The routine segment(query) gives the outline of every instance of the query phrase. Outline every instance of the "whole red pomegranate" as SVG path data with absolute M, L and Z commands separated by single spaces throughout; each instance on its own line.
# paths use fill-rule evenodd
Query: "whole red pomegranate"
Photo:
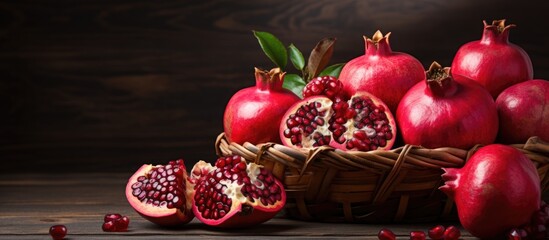
M 476 237 L 483 238 L 506 239 L 507 232 L 514 228 L 528 224 L 531 218 L 541 205 L 540 181 L 535 165 L 523 153 L 512 147 L 499 144 L 492 144 L 481 148 L 468 159 L 465 165 L 461 169 L 453 168 L 446 168 L 442 177 L 447 183 L 439 188 L 455 201 L 460 221 L 464 228 Z
M 465 44 L 458 49 L 451 66 L 453 74 L 460 75 L 475 80 L 485 87 L 495 99 L 501 91 L 514 84 L 528 80 L 533 78 L 533 69 L 531 61 L 527 53 L 520 47 L 509 42 L 509 30 L 516 25 L 505 25 L 505 20 L 496 20 L 490 25 L 484 21 L 484 30 L 481 40 L 473 41 Z
M 148 220 L 162 226 L 173 226 L 187 223 L 194 218 L 191 208 L 192 200 L 189 195 L 192 190 L 186 179 L 187 179 L 186 168 L 182 159 L 178 160 L 172 161 L 165 165 L 155 165 L 145 164 L 134 173 L 127 182 L 125 193 L 128 201 L 135 211 Z
M 281 72 L 280 68 L 275 68 L 269 71 L 265 71 L 257 68 L 255 70 L 256 86 L 242 89 L 233 95 L 226 106 L 224 114 L 224 131 L 229 141 L 241 144 L 248 142 L 255 144 L 270 142 L 280 143 L 278 128 L 281 118 L 289 107 L 296 102 L 300 100 L 298 96 L 282 87 L 285 73 Z
M 343 68 L 339 76 L 339 80 L 343 83 L 346 94 L 350 97 L 358 91 L 366 91 L 379 98 L 388 106 L 390 110 L 394 113 L 400 100 L 409 89 L 425 77 L 424 68 L 420 62 L 415 58 L 408 54 L 400 52 L 393 52 L 389 43 L 390 32 L 384 36 L 379 30 L 374 35 L 372 39 L 364 37 L 366 49 L 365 54 L 349 61 Z
M 426 73 L 426 79 L 412 87 L 401 100 L 397 110 L 397 122 L 405 144 L 421 145 L 428 148 L 447 147 L 452 147 L 466 149 L 470 148 L 477 144 L 489 144 L 495 141 L 498 130 L 498 117 L 494 101 L 488 92 L 476 82 L 463 78 L 454 78 L 450 72 L 450 68 L 443 68 L 435 61 Z
M 396 126 L 393 116 L 384 103 L 376 97 L 366 92 L 358 92 L 347 101 L 337 98 L 332 100 L 324 96 L 315 96 L 304 99 L 290 107 L 282 119 L 280 127 L 280 137 L 284 145 L 302 148 L 311 148 L 328 145 L 343 150 L 356 150 L 363 151 L 389 149 L 393 146 L 396 135 Z
M 236 155 L 218 158 L 214 166 L 201 160 L 192 168 L 190 179 L 194 188 L 193 205 L 192 209 L 196 217 L 202 222 L 208 225 L 224 228 L 246 227 L 262 223 L 272 218 L 283 209 L 286 201 L 286 195 L 285 190 L 281 182 L 262 166 L 254 163 L 247 163 L 241 156 Z
M 546 141 L 549 141 L 549 81 L 545 80 L 538 79 L 530 80 L 516 84 L 506 89 L 500 94 L 496 100 L 496 104 L 499 116 L 499 122 L 500 126 L 498 140 L 503 143 L 522 143 L 532 136 L 537 136 Z

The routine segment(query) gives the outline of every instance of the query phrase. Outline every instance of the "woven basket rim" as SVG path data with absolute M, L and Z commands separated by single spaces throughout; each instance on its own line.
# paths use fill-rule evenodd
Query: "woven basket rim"
M 216 139 L 215 148 L 218 156 L 237 154 L 249 161 L 261 164 L 270 169 L 276 177 L 282 180 L 286 187 L 288 197 L 292 203 L 286 208 L 299 219 L 315 221 L 343 222 L 367 222 L 371 223 L 386 222 L 416 222 L 428 219 L 449 219 L 455 212 L 453 201 L 437 190 L 443 183 L 441 176 L 444 168 L 461 168 L 472 154 L 484 145 L 477 145 L 469 149 L 445 147 L 431 149 L 408 144 L 389 150 L 375 150 L 366 152 L 354 151 L 344 151 L 328 147 L 320 147 L 308 150 L 289 147 L 275 143 L 261 143 L 256 145 L 249 143 L 240 144 L 228 141 L 224 133 L 220 133 Z M 549 144 L 534 136 L 520 144 L 508 144 L 524 153 L 535 165 L 540 176 L 540 185 L 543 193 L 549 193 Z M 427 217 L 417 213 L 417 202 L 428 201 Z M 319 208 L 324 210 L 327 206 L 331 207 L 327 214 L 315 214 Z M 390 219 L 378 219 L 389 213 Z

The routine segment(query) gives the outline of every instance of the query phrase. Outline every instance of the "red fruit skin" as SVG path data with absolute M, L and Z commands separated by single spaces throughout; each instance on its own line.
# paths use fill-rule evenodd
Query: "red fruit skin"
M 539 209 L 541 196 L 540 191 L 540 180 L 535 166 L 525 155 L 515 148 L 506 145 L 492 144 L 481 148 L 471 156 L 462 169 L 452 168 L 442 168 L 446 172 L 441 176 L 447 183 L 439 188 L 455 201 L 458 212 L 458 216 L 463 227 L 473 235 L 479 238 L 495 238 L 504 239 L 510 229 L 528 224 L 533 214 Z
M 394 114 L 400 100 L 409 89 L 421 80 L 425 78 L 425 74 L 423 66 L 420 61 L 408 54 L 400 52 L 393 52 L 389 43 L 389 33 L 383 37 L 381 32 L 377 31 L 372 40 L 364 37 L 366 50 L 364 55 L 358 57 L 350 60 L 342 69 L 338 79 L 344 84 L 344 91 L 348 97 L 353 95 L 358 91 L 365 91 L 370 93 L 381 99 Z
M 454 78 L 450 77 L 449 82 L 438 89 L 433 89 L 427 80 L 421 81 L 411 88 L 401 100 L 396 113 L 396 119 L 405 144 L 420 145 L 427 148 L 450 147 L 468 149 L 477 144 L 490 144 L 495 142 L 498 130 L 498 116 L 494 101 L 488 92 L 476 82 L 462 77 Z M 437 95 L 437 91 L 442 91 L 444 96 Z
M 532 63 L 527 53 L 520 47 L 509 42 L 509 30 L 516 25 L 511 25 L 505 26 L 505 20 L 494 21 L 491 26 L 484 21 L 484 30 L 481 40 L 473 41 L 465 44 L 458 49 L 451 66 L 453 73 L 459 75 L 472 79 L 478 82 L 488 90 L 494 99 L 505 89 L 514 84 L 528 80 L 533 78 L 533 70 Z
M 270 142 L 281 143 L 278 130 L 282 116 L 291 105 L 301 99 L 291 91 L 282 88 L 284 73 L 278 69 L 274 69 L 269 72 L 263 71 L 256 68 L 256 86 L 242 89 L 233 95 L 226 106 L 224 114 L 224 131 L 226 136 L 229 141 L 241 144 L 248 142 L 255 144 Z
M 496 100 L 496 106 L 498 111 L 500 126 L 498 137 L 499 142 L 506 143 L 524 143 L 529 138 L 536 135 L 545 141 L 549 141 L 549 81 L 545 80 L 538 79 L 530 80 L 516 84 L 506 89 L 500 94 Z
M 132 183 L 136 182 L 137 178 L 145 173 L 150 171 L 154 166 L 150 164 L 144 164 L 131 176 L 126 187 L 126 196 L 129 203 L 134 209 L 140 215 L 144 218 L 158 225 L 163 226 L 175 226 L 185 224 L 191 221 L 195 217 L 191 210 L 192 206 L 192 202 L 190 201 L 187 202 L 186 213 L 177 208 L 157 207 L 148 206 L 141 203 L 141 201 L 132 195 L 132 189 L 131 187 Z M 186 192 L 187 199 L 190 199 L 190 192 Z M 187 184 L 187 188 L 191 185 Z M 188 177 L 185 176 L 184 179 Z

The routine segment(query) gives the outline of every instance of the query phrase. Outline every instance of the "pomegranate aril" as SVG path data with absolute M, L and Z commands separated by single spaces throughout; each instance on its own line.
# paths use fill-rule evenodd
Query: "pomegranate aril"
M 528 234 L 524 229 L 518 228 L 514 228 L 509 232 L 508 237 L 509 240 L 523 240 L 527 239 L 528 235 Z
M 429 237 L 434 240 L 442 240 L 444 236 L 445 228 L 445 227 L 441 225 L 436 225 L 438 226 L 435 226 L 430 229 L 429 228 L 428 235 Z
M 422 231 L 414 231 L 410 232 L 410 240 L 426 240 L 426 234 Z
M 130 220 L 129 219 L 127 216 L 124 216 L 120 218 L 115 220 L 114 222 L 116 230 L 119 231 L 126 231 L 128 228 Z
M 109 213 L 104 216 L 104 222 L 117 220 L 118 219 L 122 217 L 122 215 L 118 213 Z
M 456 227 L 454 226 L 450 226 L 445 230 L 444 235 L 444 240 L 457 240 L 460 238 L 461 234 L 460 230 Z
M 107 221 L 102 224 L 102 230 L 106 232 L 113 232 L 117 231 L 116 226 L 114 222 L 115 221 Z
M 378 234 L 378 239 L 381 240 L 395 240 L 396 238 L 396 236 L 391 230 L 384 228 L 380 230 Z
M 66 226 L 62 225 L 53 225 L 55 226 L 51 226 L 49 230 L 49 234 L 50 234 L 53 240 L 60 240 L 64 239 L 67 234 L 67 230 Z

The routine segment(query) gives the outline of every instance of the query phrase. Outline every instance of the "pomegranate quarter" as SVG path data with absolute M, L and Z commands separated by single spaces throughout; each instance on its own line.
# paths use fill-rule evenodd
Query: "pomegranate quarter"
M 222 157 L 217 160 L 214 166 L 203 161 L 199 161 L 193 168 L 191 172 L 190 181 L 194 185 L 193 211 L 198 220 L 208 225 L 223 228 L 241 228 L 262 223 L 271 219 L 284 208 L 286 200 L 286 194 L 282 183 L 272 175 L 270 171 L 255 163 L 247 163 L 241 156 L 235 155 L 234 156 Z
M 138 169 L 129 180 L 126 187 L 126 196 L 128 201 L 135 211 L 148 220 L 162 226 L 171 226 L 188 223 L 194 217 L 191 210 L 191 199 L 187 196 L 189 193 L 188 187 L 186 168 L 182 159 L 175 161 L 171 161 L 165 165 L 157 165 L 155 166 L 147 164 Z

